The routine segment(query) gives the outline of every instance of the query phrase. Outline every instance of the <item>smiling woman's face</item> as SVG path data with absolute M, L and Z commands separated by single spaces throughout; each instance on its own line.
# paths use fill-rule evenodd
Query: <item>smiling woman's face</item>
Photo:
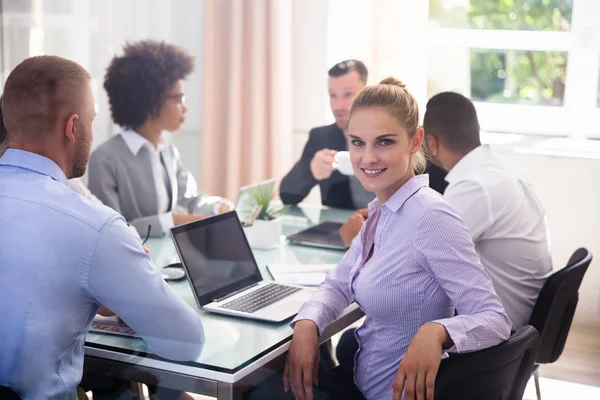
M 419 149 L 423 140 L 422 130 L 418 130 L 412 139 L 399 121 L 383 109 L 375 108 L 357 109 L 352 115 L 349 122 L 350 156 L 354 172 L 365 189 L 376 194 L 381 204 L 385 203 L 404 183 L 414 176 L 412 165 L 412 157 Z

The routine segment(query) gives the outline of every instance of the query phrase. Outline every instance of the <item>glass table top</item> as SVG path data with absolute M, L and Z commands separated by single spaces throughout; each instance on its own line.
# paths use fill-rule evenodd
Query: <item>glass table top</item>
M 198 311 L 203 323 L 206 339 L 202 354 L 193 362 L 176 363 L 227 372 L 234 372 L 274 348 L 289 340 L 293 332 L 289 325 L 290 320 L 279 323 L 270 323 L 204 312 L 198 309 L 188 279 L 168 283 L 185 302 Z M 307 205 L 301 205 L 288 208 L 283 215 L 283 235 L 279 246 L 271 250 L 252 249 L 264 280 L 272 280 L 266 266 L 270 264 L 336 264 L 342 257 L 344 252 L 340 251 L 293 245 L 286 241 L 285 237 L 324 221 L 343 222 L 351 215 L 352 211 Z M 162 359 L 150 353 L 141 339 L 89 332 L 85 346 L 153 358 Z M 174 245 L 170 236 L 159 238 L 151 238 L 146 244 L 149 248 L 156 268 L 161 268 L 179 261 Z

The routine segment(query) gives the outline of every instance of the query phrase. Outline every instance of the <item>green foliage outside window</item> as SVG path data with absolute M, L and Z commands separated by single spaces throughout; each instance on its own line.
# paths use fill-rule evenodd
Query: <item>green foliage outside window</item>
M 562 106 L 564 96 L 568 53 L 557 52 L 471 49 L 470 54 L 471 78 L 471 92 L 474 99 L 482 101 Z M 444 28 L 490 29 L 497 30 L 569 31 L 570 31 L 573 0 L 475 0 L 465 1 L 463 7 L 455 6 L 461 2 L 440 0 L 430 0 L 430 18 Z

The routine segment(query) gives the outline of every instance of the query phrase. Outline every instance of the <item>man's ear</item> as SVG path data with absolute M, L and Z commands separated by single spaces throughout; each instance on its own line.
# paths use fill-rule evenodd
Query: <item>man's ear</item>
M 435 156 L 438 154 L 439 150 L 439 141 L 434 136 L 430 135 L 425 135 L 426 146 L 429 154 L 433 155 L 431 156 Z
M 65 132 L 64 130 L 65 137 L 69 143 L 73 144 L 76 142 L 77 124 L 76 122 L 79 118 L 78 114 L 71 114 L 69 117 L 65 126 Z

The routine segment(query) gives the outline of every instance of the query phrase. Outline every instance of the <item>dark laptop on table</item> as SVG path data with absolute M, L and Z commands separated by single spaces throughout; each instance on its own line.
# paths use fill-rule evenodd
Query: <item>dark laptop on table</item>
M 294 244 L 338 250 L 346 250 L 347 248 L 339 234 L 339 230 L 342 225 L 341 223 L 331 222 L 324 222 L 297 233 L 287 237 L 290 242 Z
M 275 322 L 279 322 L 294 316 L 302 305 L 311 295 L 310 291 L 294 286 L 278 284 L 271 281 L 263 281 L 262 277 L 236 212 L 233 211 L 172 228 L 171 233 L 178 253 L 188 277 L 194 296 L 199 307 L 206 311 Z

